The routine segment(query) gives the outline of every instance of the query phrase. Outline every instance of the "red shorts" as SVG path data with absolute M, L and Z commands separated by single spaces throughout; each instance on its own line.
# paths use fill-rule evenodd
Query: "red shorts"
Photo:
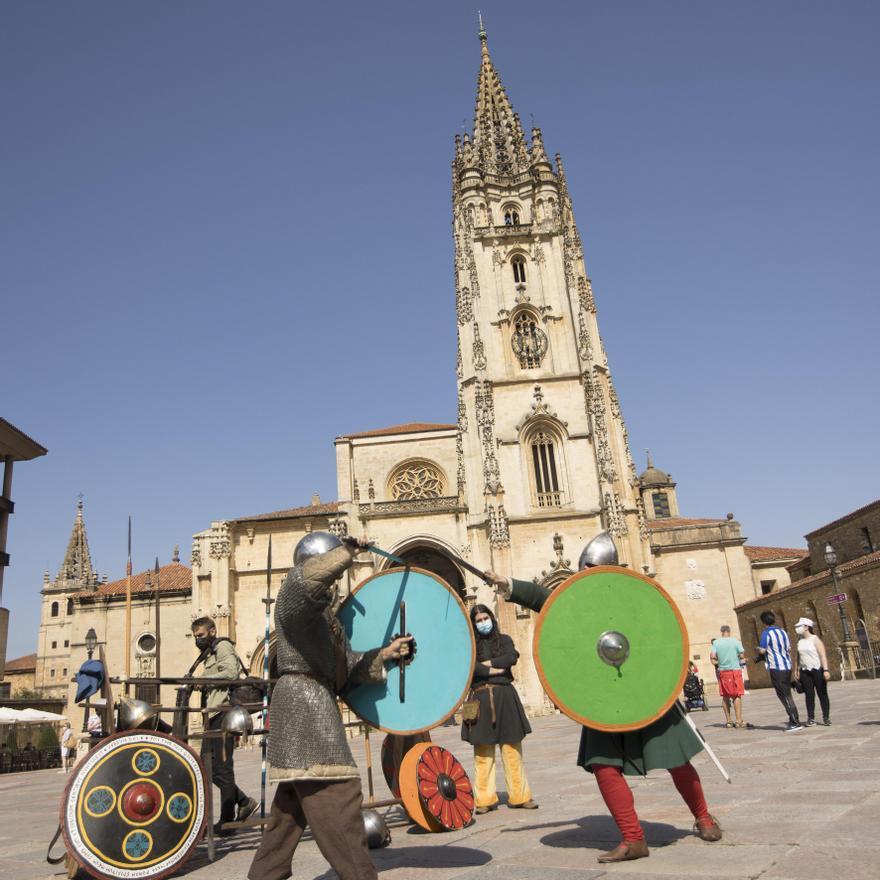
M 719 692 L 720 696 L 730 698 L 739 697 L 744 695 L 744 688 L 742 670 L 721 670 L 718 674 Z

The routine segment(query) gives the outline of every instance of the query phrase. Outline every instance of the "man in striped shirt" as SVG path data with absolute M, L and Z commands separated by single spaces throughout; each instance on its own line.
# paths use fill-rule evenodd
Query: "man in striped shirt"
M 791 647 L 789 638 L 785 630 L 775 625 L 775 615 L 770 611 L 765 611 L 759 616 L 765 626 L 760 638 L 758 650 L 765 659 L 767 669 L 777 696 L 788 714 L 788 722 L 785 728 L 788 732 L 801 730 L 798 713 L 791 691 L 791 683 L 792 665 L 790 653 Z

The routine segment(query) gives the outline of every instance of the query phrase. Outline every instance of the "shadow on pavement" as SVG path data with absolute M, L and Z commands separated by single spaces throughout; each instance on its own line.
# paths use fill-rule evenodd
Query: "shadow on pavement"
M 492 856 L 487 852 L 469 847 L 450 845 L 404 847 L 396 847 L 392 844 L 389 848 L 370 851 L 373 861 L 378 872 L 401 868 L 418 869 L 443 868 L 465 868 L 485 865 L 492 860 Z M 318 876 L 314 880 L 336 880 L 337 874 L 331 868 Z
M 516 833 L 524 831 L 537 831 L 554 828 L 563 829 L 546 835 L 539 840 L 542 845 L 560 848 L 594 848 L 598 846 L 611 848 L 620 842 L 620 832 L 610 816 L 586 816 L 576 820 L 565 820 L 541 824 L 525 825 L 503 829 L 501 833 Z M 640 820 L 649 845 L 655 847 L 667 845 L 681 839 L 692 836 L 692 832 L 664 823 Z

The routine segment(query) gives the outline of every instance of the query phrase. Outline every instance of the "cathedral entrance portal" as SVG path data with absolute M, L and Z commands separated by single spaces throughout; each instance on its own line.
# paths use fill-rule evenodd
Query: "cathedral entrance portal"
M 432 546 L 416 545 L 396 555 L 411 565 L 431 572 L 441 578 L 455 589 L 461 599 L 465 600 L 465 587 L 462 575 L 458 568 L 446 554 Z

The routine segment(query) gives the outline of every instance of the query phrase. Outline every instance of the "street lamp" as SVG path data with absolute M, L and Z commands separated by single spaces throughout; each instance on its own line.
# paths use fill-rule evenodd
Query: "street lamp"
M 92 656 L 98 642 L 98 638 L 94 628 L 90 628 L 85 637 L 85 644 L 87 651 L 89 660 L 92 661 Z M 84 734 L 88 734 L 88 724 L 90 709 L 90 700 L 87 695 L 84 705 L 84 719 L 82 731 Z
M 90 661 L 98 642 L 98 638 L 94 628 L 90 628 L 85 637 L 85 644 L 88 654 L 88 658 Z
M 826 543 L 824 554 L 824 559 L 829 568 L 836 594 L 839 594 L 839 584 L 836 566 L 837 566 L 838 558 L 836 552 L 830 543 Z M 851 641 L 851 635 L 848 622 L 844 611 L 842 602 L 837 602 L 841 623 L 844 643 Z

